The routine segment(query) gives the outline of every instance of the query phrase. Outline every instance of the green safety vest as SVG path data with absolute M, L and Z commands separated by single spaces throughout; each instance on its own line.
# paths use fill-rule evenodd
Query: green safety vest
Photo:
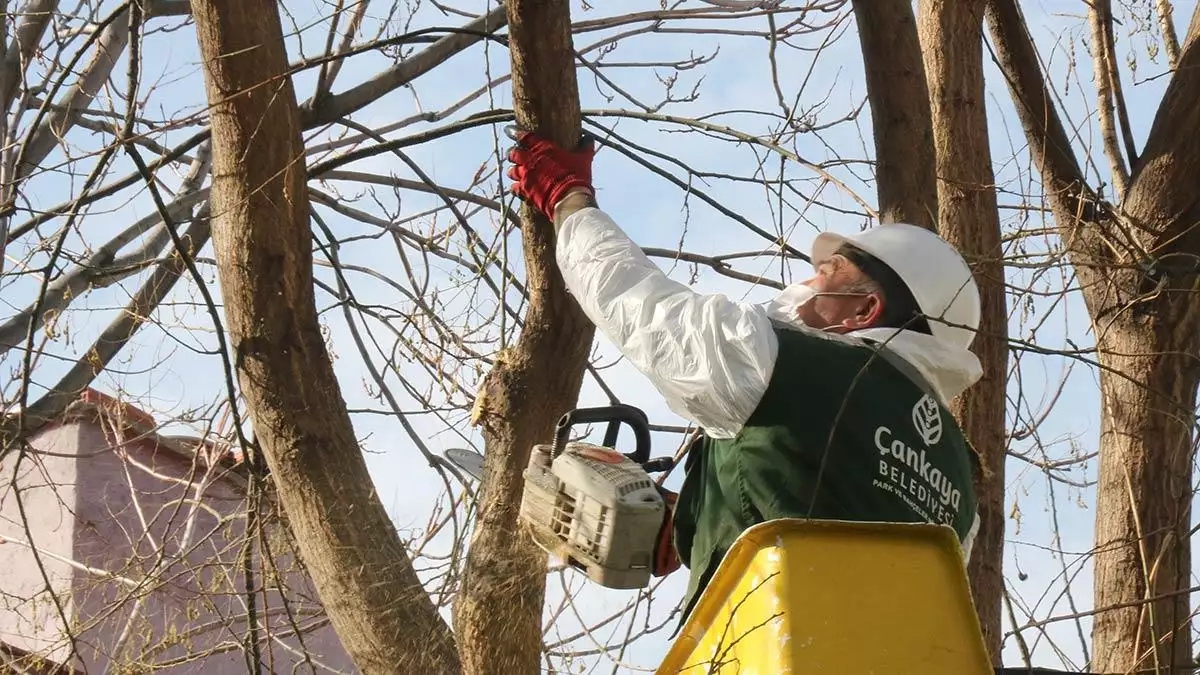
M 691 569 L 681 625 L 738 535 L 755 524 L 777 518 L 805 518 L 884 522 L 930 522 L 952 526 L 963 542 L 977 517 L 972 475 L 978 461 L 957 424 L 915 369 L 878 345 L 858 344 L 805 333 L 776 325 L 779 351 L 769 385 L 758 405 L 737 436 L 728 440 L 703 437 L 689 451 L 675 513 L 674 536 L 681 560 Z

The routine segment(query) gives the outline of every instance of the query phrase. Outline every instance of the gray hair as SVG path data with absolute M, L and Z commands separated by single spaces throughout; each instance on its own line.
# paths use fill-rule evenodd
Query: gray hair
M 883 296 L 884 292 L 883 286 L 864 271 L 860 269 L 861 274 L 859 278 L 838 291 L 844 293 L 857 293 L 868 294 L 877 293 Z M 857 267 L 848 257 L 839 252 L 834 254 L 830 258 L 838 258 L 842 262 Z

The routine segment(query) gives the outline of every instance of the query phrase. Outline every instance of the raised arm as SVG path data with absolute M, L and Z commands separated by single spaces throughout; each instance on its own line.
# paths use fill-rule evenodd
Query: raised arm
M 561 203 L 555 218 L 560 224 L 556 254 L 558 265 L 569 290 L 595 325 L 650 382 L 663 395 L 672 411 L 703 427 L 710 436 L 734 437 L 757 406 L 769 383 L 777 352 L 777 341 L 768 316 L 761 307 L 733 302 L 724 296 L 700 294 L 666 276 L 618 226 L 585 195 L 576 194 Z
M 735 436 L 758 404 L 769 383 L 777 352 L 777 342 L 771 322 L 763 308 L 734 302 L 721 295 L 702 295 L 667 277 L 596 203 L 590 174 L 595 142 L 586 135 L 578 148 L 568 151 L 530 133 L 508 130 L 518 145 L 509 151 L 511 190 L 551 218 L 557 229 L 556 260 L 569 290 L 596 326 L 665 398 L 671 409 L 716 437 Z

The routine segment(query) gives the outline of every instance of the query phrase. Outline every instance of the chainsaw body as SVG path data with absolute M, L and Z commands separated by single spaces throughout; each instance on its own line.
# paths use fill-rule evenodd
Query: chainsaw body
M 643 412 L 627 405 L 574 410 L 560 419 L 554 444 L 535 445 L 526 472 L 520 514 L 539 546 L 586 574 L 593 581 L 608 588 L 635 589 L 648 586 L 656 540 L 665 515 L 665 502 L 643 466 L 649 461 L 649 428 Z M 604 445 L 566 441 L 572 424 L 603 421 L 610 422 Z M 638 446 L 632 456 L 614 450 L 619 422 L 633 426 Z

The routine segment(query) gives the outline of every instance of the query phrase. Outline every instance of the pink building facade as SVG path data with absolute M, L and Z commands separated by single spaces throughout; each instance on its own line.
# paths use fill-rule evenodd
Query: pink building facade
M 262 534 L 247 537 L 248 475 L 239 458 L 211 442 L 156 434 L 154 420 L 141 411 L 91 391 L 58 422 L 39 433 L 23 456 L 12 453 L 0 462 L 0 662 L 22 673 L 253 673 L 254 642 L 263 673 L 356 673 L 333 630 L 280 524 L 269 492 L 261 497 Z M 257 626 L 257 641 L 250 640 L 251 626 Z

